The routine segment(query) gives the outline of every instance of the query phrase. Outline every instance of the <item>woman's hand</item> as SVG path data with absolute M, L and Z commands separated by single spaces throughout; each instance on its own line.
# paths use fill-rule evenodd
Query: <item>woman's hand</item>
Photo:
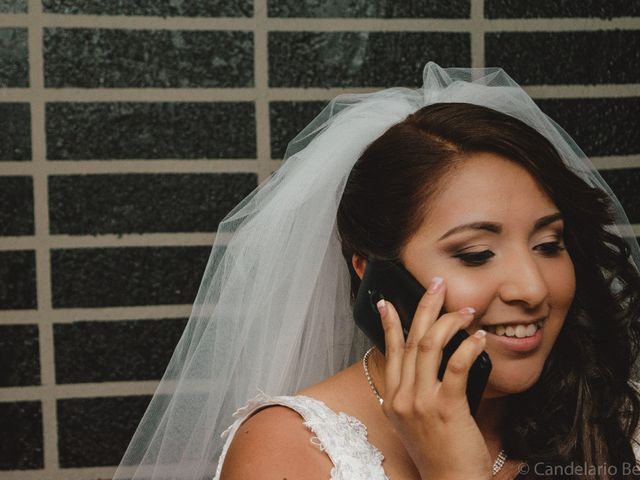
M 442 356 L 444 346 L 459 330 L 468 326 L 473 318 L 473 308 L 446 314 L 436 321 L 444 302 L 444 281 L 437 276 L 420 301 L 405 344 L 400 321 L 396 309 L 388 302 L 382 301 L 378 303 L 385 334 L 386 359 L 385 376 L 385 398 L 382 409 L 394 427 L 424 480 L 482 480 L 492 478 L 492 461 L 484 439 L 470 411 L 466 395 L 466 386 L 469 369 L 485 346 L 486 337 L 473 335 L 465 339 L 450 358 L 442 381 L 438 380 L 437 375 Z

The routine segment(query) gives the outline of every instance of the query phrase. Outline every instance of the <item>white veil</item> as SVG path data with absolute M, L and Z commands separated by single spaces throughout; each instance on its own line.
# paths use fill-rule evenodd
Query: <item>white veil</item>
M 635 264 L 640 266 L 640 251 L 628 221 L 615 196 L 580 149 L 563 129 L 549 119 L 501 68 L 471 69 L 443 69 L 431 61 L 424 69 L 424 86 L 419 89 L 393 88 L 370 94 L 337 96 L 289 145 L 283 166 L 229 213 L 220 225 L 189 322 L 155 394 L 115 474 L 115 479 L 212 479 L 224 441 L 220 434 L 233 422 L 232 414 L 261 390 L 272 395 L 288 395 L 331 376 L 360 358 L 369 345 L 367 339 L 355 328 L 349 300 L 349 276 L 336 231 L 336 213 L 349 172 L 365 147 L 390 127 L 425 105 L 447 102 L 464 102 L 485 106 L 513 116 L 533 127 L 550 140 L 568 166 L 589 183 L 608 193 L 617 214 L 615 231 L 628 238 Z

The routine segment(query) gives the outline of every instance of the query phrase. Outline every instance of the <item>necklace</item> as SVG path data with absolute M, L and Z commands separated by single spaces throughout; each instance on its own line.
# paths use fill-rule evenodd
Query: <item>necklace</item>
M 381 406 L 384 401 L 374 384 L 370 375 L 368 367 L 368 359 L 371 353 L 375 347 L 371 347 L 365 354 L 362 361 L 365 375 L 368 382 L 374 394 L 378 400 Z M 496 459 L 493 464 L 492 469 L 492 475 L 496 475 L 502 468 L 507 458 L 507 456 L 504 450 L 505 449 L 501 449 Z

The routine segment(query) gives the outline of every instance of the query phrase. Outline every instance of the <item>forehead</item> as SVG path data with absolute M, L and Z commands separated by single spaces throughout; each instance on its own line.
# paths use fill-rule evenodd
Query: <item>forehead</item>
M 529 225 L 540 217 L 558 210 L 552 201 L 536 180 L 525 168 L 510 160 L 492 153 L 476 153 L 457 163 L 443 179 L 443 184 L 436 194 L 430 199 L 425 221 L 433 233 L 439 228 L 450 228 L 462 223 L 478 221 L 488 221 L 512 224 L 525 223 Z

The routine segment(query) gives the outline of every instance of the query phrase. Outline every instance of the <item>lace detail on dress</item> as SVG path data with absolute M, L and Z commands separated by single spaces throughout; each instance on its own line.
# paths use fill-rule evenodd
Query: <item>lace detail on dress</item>
M 382 466 L 384 458 L 381 452 L 367 440 L 368 433 L 365 425 L 357 419 L 342 412 L 336 413 L 319 400 L 304 396 L 270 396 L 262 392 L 234 413 L 235 422 L 222 433 L 222 437 L 228 436 L 218 463 L 217 471 L 213 480 L 218 480 L 220 475 L 225 456 L 233 437 L 240 426 L 255 410 L 267 405 L 284 405 L 297 411 L 304 419 L 304 425 L 316 435 L 310 440 L 315 446 L 326 453 L 334 465 L 331 471 L 331 480 L 389 480 Z

